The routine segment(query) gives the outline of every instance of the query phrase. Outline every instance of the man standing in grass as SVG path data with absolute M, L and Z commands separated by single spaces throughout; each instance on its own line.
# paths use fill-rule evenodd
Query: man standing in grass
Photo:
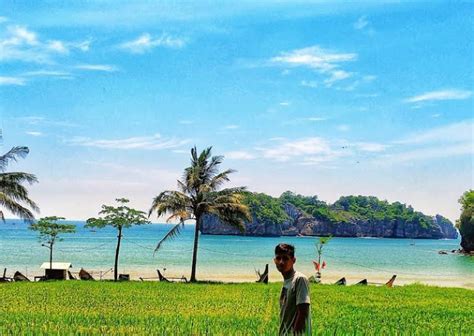
M 274 260 L 277 270 L 283 275 L 284 282 L 280 297 L 280 324 L 279 335 L 311 335 L 311 323 L 309 281 L 305 275 L 294 270 L 294 265 L 296 261 L 295 254 L 295 249 L 293 245 L 285 244 L 281 243 L 275 247 L 275 256 Z

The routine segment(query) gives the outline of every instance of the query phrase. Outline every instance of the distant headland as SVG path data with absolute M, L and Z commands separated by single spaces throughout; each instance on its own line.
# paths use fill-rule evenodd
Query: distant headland
M 324 236 L 347 237 L 370 237 L 424 239 L 454 239 L 458 238 L 458 232 L 451 221 L 440 215 L 432 217 L 416 211 L 410 206 L 397 202 L 390 203 L 373 196 L 342 196 L 332 204 L 319 200 L 317 196 L 303 196 L 287 191 L 277 198 L 261 193 L 246 192 L 244 202 L 249 206 L 253 220 L 245 223 L 245 230 L 241 231 L 222 222 L 218 218 L 211 215 L 206 215 L 202 222 L 201 233 L 212 235 L 281 236 Z

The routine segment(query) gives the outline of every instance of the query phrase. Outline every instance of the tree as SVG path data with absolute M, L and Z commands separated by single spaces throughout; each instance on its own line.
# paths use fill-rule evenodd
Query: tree
M 28 147 L 14 147 L 9 151 L 0 157 L 0 205 L 15 215 L 27 221 L 33 222 L 34 218 L 33 212 L 39 212 L 39 209 L 35 202 L 29 198 L 27 190 L 23 184 L 25 183 L 32 184 L 38 182 L 38 181 L 35 175 L 21 172 L 5 172 L 9 162 L 12 161 L 17 161 L 18 158 L 24 158 L 29 152 Z M 0 219 L 5 222 L 4 213 L 0 209 Z
M 43 246 L 47 247 L 50 251 L 50 255 L 49 259 L 50 265 L 50 269 L 52 269 L 53 256 L 53 252 L 54 244 L 58 241 L 62 241 L 63 239 L 59 237 L 59 234 L 68 233 L 75 233 L 76 226 L 72 224 L 65 224 L 57 223 L 57 221 L 64 220 L 66 219 L 64 217 L 51 216 L 42 218 L 37 222 L 30 225 L 29 229 L 35 231 L 39 231 L 39 239 Z
M 323 249 L 326 244 L 330 241 L 332 237 L 328 236 L 329 237 L 320 237 L 315 246 L 318 259 L 317 261 L 313 261 L 313 263 L 315 267 L 316 272 L 315 281 L 319 283 L 321 280 L 321 275 L 322 269 L 324 269 L 326 265 L 326 262 L 324 261 L 321 263 L 323 253 Z
M 170 214 L 166 221 L 176 220 L 180 221 L 158 243 L 155 249 L 156 252 L 166 240 L 174 237 L 179 234 L 182 227 L 187 220 L 195 220 L 195 226 L 191 278 L 191 282 L 196 282 L 196 267 L 199 233 L 204 215 L 213 215 L 218 217 L 222 222 L 238 228 L 243 232 L 245 221 L 250 221 L 251 217 L 247 206 L 242 203 L 244 187 L 230 188 L 219 190 L 223 183 L 229 181 L 229 175 L 235 171 L 231 169 L 219 172 L 219 166 L 223 160 L 223 156 L 211 156 L 211 147 L 204 150 L 198 155 L 196 147 L 191 149 L 191 166 L 185 169 L 182 180 L 177 180 L 179 191 L 164 191 L 154 198 L 149 212 L 149 216 L 156 211 L 158 217 L 166 214 Z
M 457 226 L 460 232 L 461 236 L 461 247 L 465 252 L 470 253 L 474 251 L 474 190 L 471 189 L 463 194 L 459 200 L 462 207 L 462 212 L 458 221 L 457 222 Z
M 118 277 L 118 261 L 123 229 L 136 225 L 150 224 L 146 216 L 145 212 L 134 209 L 125 205 L 130 201 L 124 198 L 120 198 L 115 201 L 121 205 L 117 207 L 106 205 L 102 205 L 102 210 L 98 213 L 104 217 L 94 218 L 89 218 L 86 223 L 86 228 L 103 228 L 107 226 L 111 226 L 117 229 L 117 241 L 114 266 L 114 281 L 117 281 Z

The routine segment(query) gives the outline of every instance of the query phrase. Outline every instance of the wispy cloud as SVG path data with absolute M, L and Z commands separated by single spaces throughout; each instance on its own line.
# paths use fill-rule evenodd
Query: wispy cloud
M 318 158 L 318 160 L 327 161 L 332 159 L 335 157 L 335 153 L 329 144 L 325 139 L 317 137 L 311 137 L 309 138 L 305 138 L 293 140 L 280 140 L 277 145 L 265 148 L 261 148 L 257 149 L 262 153 L 262 157 L 269 159 L 282 162 L 288 161 L 292 159 L 300 158 L 302 160 L 306 159 L 306 160 Z
M 157 134 L 152 136 L 138 137 L 133 137 L 122 139 L 115 139 L 111 140 L 107 139 L 96 139 L 96 140 L 85 137 L 76 137 L 66 142 L 70 144 L 90 147 L 94 147 L 108 149 L 141 149 L 150 150 L 171 149 L 180 147 L 190 141 L 186 139 L 182 140 L 174 138 L 164 138 Z
M 114 65 L 100 64 L 81 64 L 74 67 L 81 70 L 93 71 L 110 72 L 114 72 L 118 71 L 117 67 L 113 66 Z
M 222 128 L 225 130 L 234 130 L 239 128 L 239 126 L 238 125 L 230 124 L 232 125 L 227 125 Z
M 386 150 L 390 147 L 390 145 L 380 144 L 381 143 L 365 142 L 357 142 L 353 145 L 355 146 L 357 150 L 367 152 L 382 152 Z
M 232 151 L 224 154 L 224 155 L 226 159 L 241 160 L 251 160 L 256 158 L 256 156 L 247 151 Z
M 316 81 L 312 80 L 308 81 L 306 80 L 302 80 L 300 83 L 300 85 L 305 87 L 316 88 L 318 87 L 318 83 Z
M 357 20 L 353 25 L 354 29 L 359 30 L 357 31 L 362 31 L 370 35 L 372 35 L 376 32 L 375 31 L 371 23 L 368 19 L 367 16 L 363 15 L 365 16 L 360 16 Z
M 0 62 L 11 61 L 30 62 L 39 63 L 46 63 L 53 64 L 56 57 L 67 55 L 74 49 L 84 51 L 88 51 L 90 42 L 89 40 L 78 42 L 63 41 L 55 39 L 41 39 L 37 33 L 29 29 L 25 26 L 17 25 L 9 25 L 0 29 L 3 30 L 0 39 Z
M 190 125 L 194 123 L 192 120 L 181 120 L 180 119 L 179 124 L 186 125 Z
M 53 120 L 40 116 L 26 116 L 24 117 L 19 117 L 14 119 L 18 121 L 18 122 L 23 123 L 29 125 L 36 125 L 34 126 L 41 125 L 47 126 L 64 127 L 78 127 L 78 125 L 74 123 L 68 121 L 62 120 Z
M 375 76 L 365 76 L 356 72 L 347 71 L 343 68 L 347 63 L 356 61 L 359 56 L 355 53 L 343 53 L 323 48 L 318 45 L 281 53 L 277 56 L 273 57 L 268 60 L 267 64 L 274 66 L 280 66 L 298 68 L 304 68 L 308 69 L 322 77 L 321 84 L 328 88 L 334 88 L 340 90 L 353 90 L 358 86 L 362 84 L 367 83 L 375 79 Z M 301 80 L 300 85 L 313 88 L 318 87 L 318 82 L 314 80 Z M 350 79 L 353 83 L 346 84 Z
M 22 86 L 26 84 L 26 80 L 24 78 L 20 77 L 14 77 L 4 76 L 0 76 L 0 85 L 13 85 Z
M 369 23 L 366 16 L 360 16 L 357 21 L 353 25 L 355 29 L 359 30 L 363 29 L 368 26 Z
M 408 98 L 404 100 L 407 103 L 416 103 L 432 101 L 455 100 L 462 100 L 470 98 L 472 95 L 472 91 L 467 90 L 451 89 L 445 90 L 432 91 Z
M 290 106 L 291 104 L 291 103 L 287 101 L 282 101 L 284 102 L 280 102 L 279 105 L 282 106 Z
M 154 37 L 148 33 L 144 33 L 136 39 L 131 41 L 125 42 L 119 45 L 119 48 L 137 54 L 142 54 L 151 50 L 157 47 L 176 48 L 181 48 L 185 46 L 186 42 L 184 39 L 172 36 L 167 34 L 163 34 L 157 37 Z
M 466 120 L 464 121 L 450 124 L 425 131 L 413 133 L 400 140 L 395 141 L 394 143 L 401 144 L 415 144 L 438 143 L 448 143 L 464 141 L 473 141 L 474 133 L 474 122 L 471 120 Z
M 278 64 L 286 66 L 299 67 L 305 67 L 325 72 L 338 68 L 342 63 L 357 60 L 357 54 L 353 53 L 339 53 L 316 46 L 312 46 L 306 48 L 294 50 L 289 52 L 283 52 L 278 56 L 271 58 L 270 62 L 274 64 Z
M 474 120 L 466 120 L 461 122 L 450 124 L 435 128 L 410 134 L 399 140 L 393 141 L 394 150 L 380 157 L 375 161 L 382 164 L 390 164 L 424 160 L 453 157 L 453 156 L 470 155 L 474 154 Z
M 343 125 L 338 125 L 337 127 L 337 131 L 338 130 L 342 132 L 346 132 L 350 130 L 350 126 L 349 125 L 341 124 Z
M 26 131 L 28 132 L 24 132 L 28 135 L 30 135 L 36 137 L 42 136 L 43 134 L 42 132 L 32 131 Z

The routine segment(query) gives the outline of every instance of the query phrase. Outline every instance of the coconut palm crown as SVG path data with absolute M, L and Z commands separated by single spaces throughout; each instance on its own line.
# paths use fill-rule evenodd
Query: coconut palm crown
M 34 220 L 34 216 L 32 211 L 39 212 L 39 209 L 35 202 L 29 198 L 27 190 L 23 184 L 25 183 L 32 184 L 38 182 L 36 176 L 32 174 L 21 172 L 5 172 L 9 162 L 18 160 L 18 158 L 24 158 L 29 152 L 28 147 L 14 147 L 5 154 L 0 156 L 0 206 L 6 209 L 15 215 L 25 220 L 30 222 Z M 4 213 L 0 209 L 0 220 L 4 221 Z
M 223 222 L 244 231 L 244 221 L 250 221 L 251 217 L 247 206 L 242 203 L 244 187 L 220 189 L 222 185 L 230 180 L 229 175 L 236 171 L 231 169 L 219 172 L 219 166 L 223 160 L 223 156 L 211 156 L 211 147 L 203 150 L 199 155 L 195 146 L 191 151 L 191 165 L 185 169 L 182 180 L 177 181 L 179 191 L 164 191 L 154 198 L 149 212 L 149 216 L 155 211 L 158 217 L 168 214 L 167 223 L 177 219 L 178 223 L 156 244 L 155 253 L 162 246 L 163 242 L 176 236 L 187 220 L 195 220 L 195 228 L 191 278 L 191 282 L 196 282 L 196 267 L 199 233 L 205 215 L 215 215 Z

